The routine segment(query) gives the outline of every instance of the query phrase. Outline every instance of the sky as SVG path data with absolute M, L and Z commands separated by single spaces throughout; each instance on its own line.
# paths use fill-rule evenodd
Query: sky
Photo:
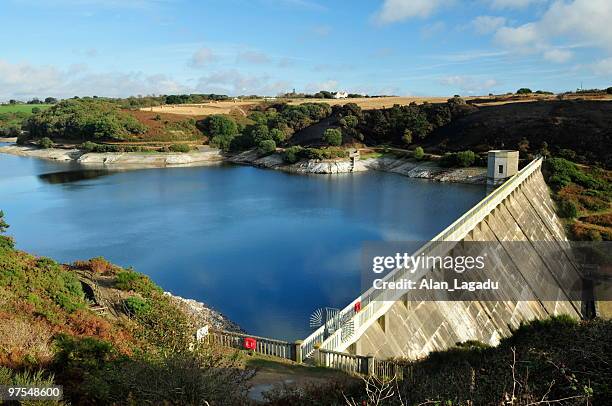
M 0 101 L 12 98 L 92 96 L 121 97 L 132 95 L 202 93 L 274 95 L 285 92 L 347 91 L 353 93 L 431 96 L 499 94 L 526 87 L 557 92 L 586 88 L 612 87 L 612 0 L 191 0 L 1 0 L 0 5 L 0 24 L 4 36 L 0 50 Z

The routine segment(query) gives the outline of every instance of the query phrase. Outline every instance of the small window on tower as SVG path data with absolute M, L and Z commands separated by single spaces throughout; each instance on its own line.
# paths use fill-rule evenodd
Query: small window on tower
M 503 165 L 499 165 L 498 168 L 498 170 L 499 174 L 503 174 Z

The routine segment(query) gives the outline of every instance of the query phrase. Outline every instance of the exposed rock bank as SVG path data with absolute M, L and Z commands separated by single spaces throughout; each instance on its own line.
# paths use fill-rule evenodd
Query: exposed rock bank
M 288 164 L 284 163 L 279 153 L 261 157 L 253 150 L 228 156 L 216 149 L 205 147 L 197 151 L 186 153 L 148 153 L 136 152 L 114 153 L 86 153 L 77 149 L 40 149 L 35 147 L 11 145 L 0 147 L 0 153 L 63 161 L 75 161 L 81 164 L 117 168 L 136 168 L 190 166 L 201 166 L 229 162 L 279 170 L 300 174 L 335 174 L 375 170 L 396 173 L 404 176 L 446 182 L 477 184 L 486 184 L 486 169 L 477 167 L 463 168 L 444 168 L 431 161 L 419 161 L 389 156 L 363 159 L 353 162 L 349 159 L 311 160 Z
M 244 332 L 238 325 L 219 312 L 209 307 L 203 303 L 193 300 L 174 295 L 169 292 L 164 292 L 164 294 L 168 296 L 178 304 L 197 321 L 199 325 L 208 325 L 215 329 L 239 332 Z

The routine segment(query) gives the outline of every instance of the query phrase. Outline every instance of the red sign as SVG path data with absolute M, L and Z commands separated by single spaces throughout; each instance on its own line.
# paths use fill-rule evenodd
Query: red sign
M 354 306 L 354 310 L 355 312 L 359 312 L 361 309 L 361 302 L 356 302 Z
M 256 341 L 254 338 L 248 337 L 244 339 L 244 341 L 243 345 L 245 349 L 250 350 L 255 350 L 256 346 Z

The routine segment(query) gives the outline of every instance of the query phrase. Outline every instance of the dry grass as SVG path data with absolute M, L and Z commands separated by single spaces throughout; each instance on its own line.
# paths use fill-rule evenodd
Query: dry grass
M 45 323 L 39 320 L 32 320 L 26 321 L 8 314 L 4 314 L 0 316 L 0 365 L 19 367 L 27 361 L 31 362 L 36 361 L 43 364 L 50 361 L 54 355 L 52 341 L 53 333 Z

